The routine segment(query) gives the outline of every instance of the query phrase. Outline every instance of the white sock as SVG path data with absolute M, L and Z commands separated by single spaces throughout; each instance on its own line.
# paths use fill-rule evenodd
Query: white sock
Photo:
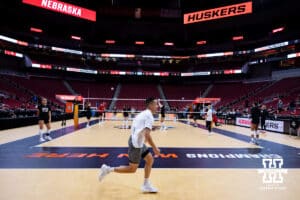
M 145 178 L 144 181 L 144 185 L 147 184 L 149 184 L 149 178 Z
M 114 167 L 110 167 L 109 170 L 109 172 L 114 172 Z
M 39 135 L 42 136 L 43 134 L 43 130 L 41 129 L 39 129 Z
M 128 127 L 128 120 L 126 120 L 125 123 L 126 125 L 124 126 Z

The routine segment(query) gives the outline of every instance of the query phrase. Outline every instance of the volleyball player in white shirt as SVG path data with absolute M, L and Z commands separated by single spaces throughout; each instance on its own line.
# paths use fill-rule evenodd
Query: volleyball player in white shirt
M 212 122 L 213 118 L 212 115 L 213 113 L 212 112 L 211 105 L 208 105 L 208 110 L 206 114 L 206 126 L 209 132 L 210 135 L 211 133 Z
M 156 146 L 152 139 L 150 133 L 152 129 L 152 126 L 154 122 L 153 114 L 156 113 L 158 106 L 157 100 L 154 98 L 147 98 L 146 103 L 147 109 L 138 114 L 133 121 L 131 131 L 131 135 L 128 142 L 129 147 L 128 151 L 129 165 L 127 166 L 111 167 L 104 164 L 102 165 L 99 176 L 99 181 L 101 181 L 105 176 L 111 172 L 124 173 L 134 173 L 137 169 L 142 158 L 145 160 L 145 170 L 144 179 L 145 177 L 144 183 L 142 186 L 142 191 L 147 192 L 156 193 L 158 190 L 152 186 L 149 180 L 150 174 L 154 160 L 152 155 L 149 150 L 145 144 L 146 142 L 152 147 L 154 152 L 156 156 L 159 156 L 160 150 Z

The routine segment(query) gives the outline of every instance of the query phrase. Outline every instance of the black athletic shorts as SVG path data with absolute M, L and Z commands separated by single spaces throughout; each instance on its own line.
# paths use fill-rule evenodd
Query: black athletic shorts
M 195 120 L 200 119 L 200 115 L 198 114 L 193 114 L 193 119 Z
M 129 162 L 132 163 L 136 164 L 140 163 L 141 159 L 145 158 L 150 151 L 149 150 L 148 148 L 144 143 L 142 148 L 135 148 L 132 143 L 132 140 L 131 135 L 128 141 L 128 146 L 129 146 L 128 150 L 128 154 Z
M 251 123 L 257 125 L 259 124 L 259 119 L 252 119 Z
M 39 120 L 40 121 L 44 121 L 45 124 L 48 124 L 49 122 L 49 118 L 45 118 L 39 117 L 38 121 Z

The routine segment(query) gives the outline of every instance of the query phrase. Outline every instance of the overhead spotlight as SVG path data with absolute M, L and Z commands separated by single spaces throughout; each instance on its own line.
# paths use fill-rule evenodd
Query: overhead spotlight
M 81 37 L 77 36 L 71 35 L 71 39 L 76 40 L 81 40 Z
M 43 31 L 43 30 L 38 28 L 32 27 L 31 26 L 30 31 L 33 32 L 42 33 Z
M 207 41 L 203 40 L 199 41 L 197 41 L 196 44 L 199 45 L 203 45 L 207 43 Z
M 106 40 L 105 43 L 108 44 L 115 44 L 115 40 Z
M 135 44 L 138 45 L 144 45 L 144 41 L 135 41 Z
M 273 33 L 282 32 L 284 29 L 284 27 L 280 27 L 280 28 L 273 29 L 272 32 Z
M 165 42 L 164 45 L 167 46 L 174 46 L 174 43 L 172 42 Z
M 232 40 L 236 41 L 239 40 L 243 40 L 244 38 L 242 35 L 240 36 L 236 36 L 232 37 Z

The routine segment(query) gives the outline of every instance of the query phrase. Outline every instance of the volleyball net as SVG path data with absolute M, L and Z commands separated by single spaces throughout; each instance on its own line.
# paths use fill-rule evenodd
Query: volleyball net
M 105 113 L 105 119 L 112 119 L 116 120 L 124 118 L 124 113 L 128 113 L 129 120 L 130 119 L 134 118 L 137 114 L 146 109 L 145 100 L 147 99 L 141 98 L 96 98 L 98 97 L 92 98 L 93 97 L 85 98 L 83 97 L 81 102 L 79 104 L 79 112 L 85 112 L 89 104 L 92 111 L 92 116 L 98 117 L 100 113 Z M 213 107 L 220 102 L 221 98 L 204 98 L 188 99 L 183 98 L 179 99 L 158 99 L 159 104 L 165 106 L 165 119 L 168 120 L 184 119 L 189 118 L 200 118 L 206 113 L 207 109 L 207 105 L 211 105 Z M 160 107 L 158 106 L 157 114 L 153 114 L 155 118 L 159 118 L 161 116 Z

